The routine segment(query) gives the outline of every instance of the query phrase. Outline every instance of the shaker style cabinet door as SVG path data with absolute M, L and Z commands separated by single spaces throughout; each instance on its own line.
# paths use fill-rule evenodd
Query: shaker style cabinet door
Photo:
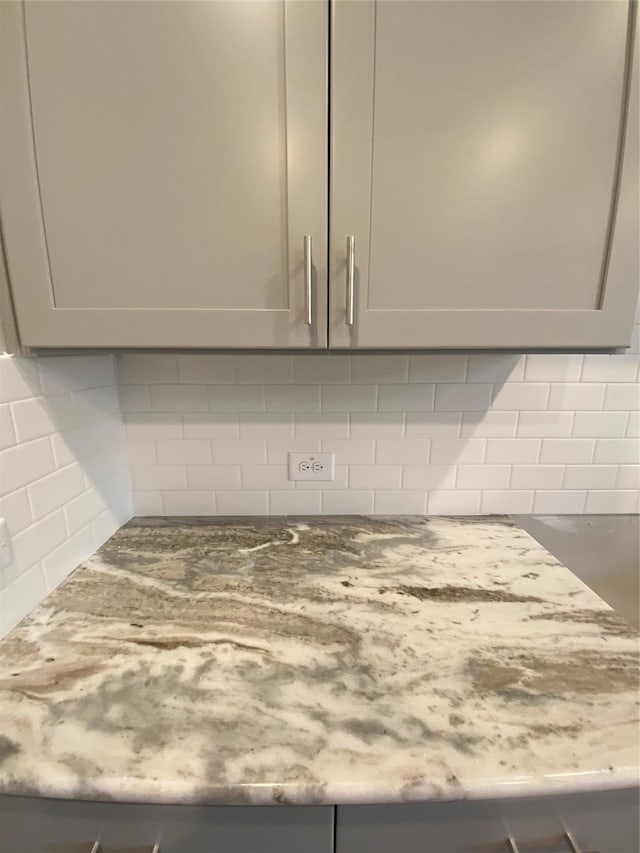
M 609 347 L 628 346 L 638 294 L 638 98 L 633 6 L 621 0 L 523 2 L 416 2 L 400 0 L 340 0 L 333 5 L 332 66 L 330 309 L 329 345 L 340 348 Z
M 18 322 L 23 345 L 34 347 L 326 347 L 326 298 L 327 71 L 328 7 L 322 0 L 216 0 L 212 2 L 31 1 L 26 3 L 2 3 L 2 221 Z

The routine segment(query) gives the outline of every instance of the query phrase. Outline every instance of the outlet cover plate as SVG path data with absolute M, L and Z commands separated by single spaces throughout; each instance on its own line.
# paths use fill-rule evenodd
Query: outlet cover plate
M 331 452 L 325 453 L 319 452 L 315 453 L 288 453 L 288 478 L 292 481 L 331 481 L 335 479 L 335 454 Z

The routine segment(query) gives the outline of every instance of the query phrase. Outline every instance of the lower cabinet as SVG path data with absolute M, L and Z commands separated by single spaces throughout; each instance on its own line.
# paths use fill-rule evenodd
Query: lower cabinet
M 338 806 L 336 821 L 336 850 L 340 853 L 519 853 L 638 853 L 640 849 L 640 813 L 638 789 L 620 789 L 589 794 L 478 801 L 386 805 Z
M 0 853 L 332 853 L 335 809 L 331 806 L 231 806 L 227 807 L 135 804 L 111 803 L 0 796 Z

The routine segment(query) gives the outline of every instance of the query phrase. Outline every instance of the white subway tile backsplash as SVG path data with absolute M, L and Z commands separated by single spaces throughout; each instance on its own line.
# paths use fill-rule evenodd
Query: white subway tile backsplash
M 561 490 L 557 491 L 536 491 L 534 496 L 533 509 L 533 513 L 548 514 L 580 514 L 584 512 L 587 491 L 580 491 Z
M 328 353 L 320 355 L 298 355 L 293 358 L 294 382 L 305 384 L 333 384 L 348 383 L 350 379 L 350 373 L 351 357 L 346 355 L 337 355 Z
M 12 537 L 12 547 L 15 569 L 19 571 L 21 567 L 29 568 L 40 561 L 49 554 L 67 538 L 68 534 L 62 509 L 58 510 L 35 522 L 31 526 Z
M 376 455 L 376 462 L 380 464 L 426 464 L 429 460 L 429 440 L 425 439 L 381 439 L 377 442 Z
M 231 355 L 188 354 L 177 356 L 178 378 L 179 383 L 214 385 L 236 382 L 236 364 L 235 357 Z
M 182 466 L 171 466 L 163 465 L 141 466 L 131 466 L 133 486 L 136 491 L 150 491 L 187 490 L 186 469 Z
M 205 413 L 183 413 L 182 418 L 182 430 L 186 439 L 236 439 L 240 437 L 239 428 L 239 415 L 231 412 L 209 412 Z M 174 438 L 181 437 L 180 427 L 174 435 L 175 428 L 172 424 L 166 423 L 166 430 L 159 431 L 157 438 Z
M 488 463 L 530 464 L 538 461 L 541 443 L 540 439 L 524 438 L 489 438 L 487 442 L 485 460 Z
M 150 439 L 126 439 L 124 444 L 126 456 L 129 465 L 152 465 L 156 463 L 156 443 Z
M 3 493 L 7 493 L 27 485 L 54 471 L 56 466 L 51 443 L 48 438 L 41 438 L 0 451 L 0 481 Z
M 457 466 L 456 488 L 467 490 L 483 490 L 508 489 L 511 470 L 511 465 L 497 465 L 481 464 L 479 465 L 461 465 Z
M 375 441 L 371 439 L 350 439 L 326 439 L 322 440 L 322 452 L 334 452 L 336 464 L 347 465 L 368 465 L 373 464 L 375 457 Z
M 349 472 L 349 488 L 362 490 L 373 489 L 384 489 L 389 490 L 400 489 L 402 476 L 402 465 L 378 465 L 371 464 L 367 465 L 351 465 Z
M 269 510 L 271 515 L 317 515 L 321 513 L 321 491 L 276 491 L 269 492 Z
M 170 412 L 193 412 L 206 411 L 210 408 L 206 385 L 189 385 L 185 384 L 165 385 L 160 384 L 150 386 L 151 407 L 153 411 Z M 219 386 L 225 388 L 227 386 Z
M 16 442 L 16 436 L 10 408 L 9 404 L 0 404 L 0 450 L 13 446 Z
M 575 412 L 572 435 L 576 437 L 605 437 L 613 435 L 624 435 L 629 415 L 625 412 Z
M 151 399 L 149 386 L 145 385 L 132 385 L 120 384 L 118 387 L 118 395 L 122 412 L 129 414 L 130 413 L 147 412 L 151 411 Z
M 41 392 L 41 380 L 36 359 L 19 359 L 0 355 L 0 402 L 10 402 L 27 398 L 38 397 Z
M 72 391 L 98 387 L 113 386 L 116 380 L 113 357 L 100 355 L 94 356 L 82 355 L 80 356 L 61 356 L 41 358 L 36 359 L 41 379 L 42 393 L 47 396 Z
M 278 384 L 289 383 L 293 381 L 293 360 L 291 356 L 287 355 L 271 354 L 267 357 L 260 355 L 242 355 L 236 355 L 236 371 L 238 383 L 259 384 Z
M 637 464 L 640 460 L 640 440 L 631 438 L 612 438 L 610 439 L 597 439 L 594 458 L 594 462 L 606 464 Z
M 624 490 L 606 490 L 602 491 L 594 490 L 590 490 L 587 496 L 585 508 L 585 513 L 604 514 L 634 514 L 638 512 L 638 500 L 640 493 L 638 490 L 623 491 Z
M 265 398 L 267 411 L 296 412 L 316 412 L 320 410 L 320 386 L 311 385 L 292 384 L 294 385 L 264 385 Z
M 433 438 L 431 442 L 430 463 L 435 464 L 472 464 L 484 462 L 486 449 L 486 439 L 470 438 L 459 439 L 451 438 Z
M 162 516 L 164 513 L 162 501 L 162 495 L 160 492 L 148 491 L 134 491 L 132 496 L 133 508 L 133 514 L 136 516 Z
M 179 381 L 178 370 L 178 358 L 174 355 L 136 353 L 126 354 L 119 355 L 117 363 L 118 382 L 125 384 L 142 384 L 175 383 Z
M 87 525 L 71 535 L 60 545 L 44 557 L 41 563 L 48 591 L 50 591 L 59 585 L 69 573 L 69 566 L 77 566 L 94 552 L 96 546 L 91 525 Z
M 333 515 L 372 514 L 374 510 L 374 502 L 373 491 L 365 491 L 350 490 L 348 491 L 323 491 L 321 495 L 321 510 L 323 514 Z
M 21 443 L 27 442 L 56 432 L 73 425 L 71 396 L 66 394 L 47 398 L 36 397 L 11 403 L 11 415 L 15 429 L 15 439 Z
M 374 491 L 374 513 L 382 515 L 393 515 L 398 514 L 405 515 L 421 515 L 426 513 L 426 492 L 422 491 L 412 491 L 406 490 L 386 491 Z
M 365 354 L 351 356 L 351 383 L 403 383 L 407 381 L 409 368 L 409 358 L 405 355 L 379 355 Z
M 616 479 L 615 486 L 616 489 L 630 490 L 636 490 L 640 489 L 640 464 L 634 465 L 623 465 L 619 466 Z
M 506 382 L 517 383 L 524 379 L 525 356 L 509 354 L 481 353 L 473 353 L 468 356 L 466 382 L 486 382 L 502 384 Z
M 321 407 L 323 411 L 329 412 L 371 411 L 377 409 L 377 385 L 352 385 L 321 385 Z
M 214 496 L 212 492 L 191 490 L 189 491 L 173 491 L 162 492 L 161 497 L 164 514 L 168 515 L 189 516 L 195 515 L 209 516 L 215 514 Z
M 452 465 L 408 465 L 403 467 L 402 488 L 412 490 L 449 490 L 455 488 L 456 468 Z
M 640 409 L 640 384 L 636 383 L 612 383 L 607 386 L 603 409 L 608 410 L 635 411 Z
M 640 437 L 640 412 L 636 411 L 629 412 L 628 421 L 626 432 L 626 437 L 634 438 Z
M 213 462 L 220 465 L 237 464 L 262 464 L 266 463 L 266 444 L 264 440 L 254 439 L 240 439 L 236 440 L 214 440 L 212 444 L 213 448 Z
M 242 489 L 241 470 L 240 465 L 222 465 L 207 465 L 187 466 L 187 485 L 189 489 L 200 491 L 206 490 L 213 491 L 220 489 L 225 490 Z
M 577 411 L 582 410 L 602 410 L 606 388 L 605 384 L 587 383 L 556 383 L 551 386 L 549 401 L 549 409 Z
M 4 635 L 8 631 L 37 605 L 48 593 L 41 564 L 39 563 L 30 567 L 17 576 L 13 582 L 5 588 L 0 596 L 0 634 Z
M 223 515 L 241 516 L 248 515 L 267 515 L 269 511 L 268 493 L 265 491 L 250 491 L 217 491 L 215 496 L 216 502 L 216 514 Z
M 546 410 L 549 397 L 550 386 L 546 383 L 518 382 L 506 382 L 505 384 L 495 387 L 493 397 L 492 408 L 497 411 L 518 411 L 523 410 L 527 411 Z
M 639 359 L 636 355 L 604 354 L 589 354 L 584 356 L 584 361 L 581 378 L 582 382 L 604 382 L 608 383 L 623 382 L 633 382 L 637 379 Z
M 417 412 L 409 411 L 406 415 L 405 436 L 409 438 L 455 437 L 460 436 L 462 414 L 458 412 Z
M 323 492 L 330 490 L 344 490 L 348 488 L 348 476 L 349 470 L 348 466 L 342 465 L 335 465 L 335 476 L 333 481 L 295 481 L 295 488 L 302 491 L 322 489 Z
M 563 482 L 563 488 L 571 490 L 590 489 L 611 489 L 615 487 L 618 469 L 617 465 L 591 465 L 567 465 Z
M 0 517 L 5 519 L 10 536 L 14 535 L 32 524 L 33 518 L 27 494 L 26 488 L 23 488 L 0 496 Z
M 467 355 L 453 354 L 422 354 L 409 356 L 409 381 L 424 383 L 456 383 L 465 381 L 467 368 Z
M 565 355 L 561 357 L 557 355 L 537 354 L 531 354 L 526 357 L 524 377 L 525 381 L 542 382 L 571 382 L 580 380 L 583 361 L 583 355 Z
M 159 465 L 209 464 L 212 460 L 211 441 L 199 439 L 169 439 L 156 442 L 157 461 Z
M 288 465 L 250 465 L 242 466 L 242 489 L 257 490 L 265 489 L 268 490 L 293 490 L 295 484 L 288 479 Z
M 427 513 L 431 515 L 474 515 L 479 513 L 480 509 L 481 491 L 468 491 L 455 489 L 457 490 L 436 490 L 428 492 L 427 501 Z
M 483 514 L 529 514 L 532 510 L 534 494 L 532 490 L 528 491 L 524 490 L 510 490 L 506 491 L 498 490 L 483 490 L 480 506 L 480 512 Z
M 590 463 L 593 459 L 595 443 L 594 439 L 574 438 L 569 439 L 563 438 L 543 438 L 539 462 L 547 464 L 577 464 Z
M 561 489 L 562 487 L 565 470 L 564 465 L 551 465 L 540 464 L 536 465 L 513 465 L 510 482 L 510 488 L 516 490 L 526 490 L 530 489 L 537 490 L 548 490 Z
M 208 409 L 212 412 L 259 412 L 265 410 L 265 387 L 261 385 L 209 385 L 208 390 L 209 404 L 202 409 L 197 406 L 184 408 L 183 411 L 200 411 Z M 197 388 L 198 386 L 183 386 Z
M 398 438 L 404 436 L 405 424 L 405 414 L 401 412 L 370 412 L 366 413 L 356 412 L 350 414 L 350 434 L 352 438 L 369 438 L 375 439 Z
M 485 437 L 510 437 L 515 436 L 518 416 L 518 412 L 487 411 L 489 412 L 464 412 L 462 418 L 461 437 L 468 437 L 474 436 L 478 438 Z
M 296 452 L 307 452 L 312 453 L 321 451 L 321 443 L 319 439 L 314 439 L 296 438 L 298 439 L 278 440 L 269 439 L 267 442 L 267 464 L 288 464 L 288 454 Z
M 70 533 L 74 533 L 84 528 L 106 508 L 107 502 L 104 496 L 97 488 L 92 487 L 81 492 L 78 496 L 69 501 L 63 508 L 67 527 Z
M 452 384 L 445 383 L 436 385 L 435 398 L 435 411 L 485 411 L 490 408 L 493 389 L 491 384 L 456 383 Z
M 434 410 L 434 396 L 435 386 L 431 384 L 387 384 L 379 386 L 378 407 L 380 411 L 406 412 L 429 411 Z
M 77 495 L 85 490 L 85 485 L 82 468 L 78 463 L 74 463 L 39 479 L 27 486 L 27 491 L 34 520 L 38 520 L 52 512 L 60 506 L 69 502 Z
M 126 414 L 123 418 L 127 437 L 134 440 L 150 439 L 173 439 L 182 437 L 182 418 L 179 413 L 135 412 Z M 185 434 L 185 437 L 201 437 Z
M 571 435 L 574 417 L 574 412 L 540 411 L 520 411 L 518 415 L 518 421 L 516 431 L 517 437 L 567 437 Z
M 294 433 L 293 414 L 281 412 L 260 412 L 256 413 L 242 413 L 238 414 L 239 434 L 240 438 L 254 439 L 259 438 L 279 440 L 292 439 Z
M 318 413 L 314 414 L 294 413 L 294 434 L 296 438 L 303 439 L 347 438 L 349 434 L 349 413 L 344 412 L 340 413 Z

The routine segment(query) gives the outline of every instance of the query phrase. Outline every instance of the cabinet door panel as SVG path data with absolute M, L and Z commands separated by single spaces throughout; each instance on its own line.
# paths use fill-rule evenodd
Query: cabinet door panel
M 408 2 L 336 3 L 333 42 L 331 345 L 365 347 L 506 347 L 611 346 L 627 344 L 633 322 L 628 312 L 637 297 L 637 258 L 611 288 L 606 276 L 612 235 L 612 215 L 622 160 L 620 146 L 633 34 L 628 6 L 622 2 Z M 349 234 L 356 236 L 356 322 L 350 330 L 345 323 L 345 238 Z M 636 197 L 636 204 L 625 207 L 619 227 L 637 254 L 637 239 L 630 236 L 629 220 L 637 222 L 637 155 L 629 138 L 624 179 Z
M 26 3 L 22 20 L 17 9 L 6 9 L 8 47 L 24 36 L 34 144 L 31 175 L 22 174 L 23 187 L 3 187 L 7 210 L 7 244 L 21 334 L 26 345 L 229 346 L 325 346 L 324 294 L 316 292 L 315 327 L 304 324 L 303 235 L 311 234 L 318 282 L 323 282 L 326 220 L 326 7 L 320 0 L 302 4 L 271 0 L 204 2 L 56 2 Z M 27 189 L 28 177 L 42 207 L 42 234 L 30 233 L 33 244 L 40 235 L 42 256 L 37 279 L 21 268 L 21 254 L 30 248 L 17 220 L 15 192 Z M 10 68 L 8 113 L 27 97 L 17 55 Z M 12 168 L 18 155 L 10 145 L 5 155 L 5 168 Z

